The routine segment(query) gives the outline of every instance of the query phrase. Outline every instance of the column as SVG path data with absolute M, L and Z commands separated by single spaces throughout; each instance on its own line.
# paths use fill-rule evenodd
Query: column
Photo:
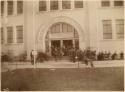
M 17 39 L 16 34 L 16 28 L 17 27 L 13 26 L 13 43 L 17 43 L 17 40 L 16 37 Z
M 50 0 L 46 0 L 47 5 L 46 3 L 47 7 L 46 5 L 47 8 L 47 11 L 50 11 Z
M 74 0 L 71 0 L 71 9 L 74 9 Z
M 114 3 L 113 0 L 110 0 L 110 7 L 114 7 Z
M 63 40 L 60 40 L 60 42 L 61 48 L 60 46 L 61 50 L 60 49 L 61 52 L 61 56 L 63 51 L 62 49 L 63 47 Z
M 63 40 L 60 40 L 61 44 L 60 43 L 62 49 L 63 45 Z
M 60 23 L 60 33 L 62 33 L 62 23 Z
M 8 12 L 7 7 L 7 0 L 5 0 L 4 3 L 4 15 L 6 18 L 7 14 L 7 10 Z
M 116 23 L 115 19 L 113 19 L 111 20 L 112 32 L 112 39 L 116 39 L 116 26 L 115 23 L 116 25 L 115 21 Z
M 33 39 L 34 41 L 33 36 L 33 1 L 25 0 L 25 2 L 24 0 L 25 4 L 24 8 L 25 6 L 24 13 L 24 18 L 25 22 L 24 23 L 24 27 L 26 31 L 26 36 L 25 34 L 26 39 L 24 40 L 26 40 L 26 44 L 27 56 L 28 61 L 30 58 L 30 54 L 31 50 L 35 47 L 33 47 L 34 44 Z
M 49 40 L 49 53 L 51 56 L 51 40 Z
M 73 37 L 73 48 L 75 48 L 75 39 Z
M 14 13 L 15 16 L 17 13 L 17 0 L 15 0 L 13 1 L 14 5 L 13 7 Z
M 4 34 L 4 38 L 5 40 L 4 39 L 5 42 L 3 43 L 7 44 L 7 25 L 6 27 L 7 23 L 7 0 L 5 0 L 4 3 L 4 9 L 3 22 L 3 26 Z
M 62 10 L 62 0 L 59 0 L 59 10 Z
M 39 13 L 39 0 L 37 0 L 36 3 L 36 12 Z M 24 9 L 23 8 L 23 10 L 24 10 Z
M 3 28 L 4 40 L 3 44 L 7 44 L 7 30 L 5 26 Z
M 86 18 L 87 16 L 86 20 L 87 19 L 86 23 L 88 24 L 88 34 L 87 32 L 88 36 L 86 39 L 87 39 L 86 42 L 88 45 L 88 47 L 96 48 L 98 44 L 97 45 L 98 40 L 97 36 L 98 38 L 97 29 L 97 24 L 98 20 L 97 22 L 98 18 L 98 3 L 94 1 L 89 2 L 89 0 L 87 5 L 88 5 L 87 9 L 88 7 L 87 11 L 87 15 Z

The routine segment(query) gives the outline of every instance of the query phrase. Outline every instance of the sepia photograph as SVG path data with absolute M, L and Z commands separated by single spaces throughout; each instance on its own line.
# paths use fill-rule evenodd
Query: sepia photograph
M 1 73 L 1 91 L 120 91 L 124 92 L 124 4 L 124 0 L 0 0 L 0 39 Z

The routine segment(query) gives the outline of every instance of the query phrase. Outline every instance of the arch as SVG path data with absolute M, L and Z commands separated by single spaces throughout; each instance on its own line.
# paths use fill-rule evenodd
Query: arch
M 85 37 L 86 39 L 85 35 L 86 36 L 84 31 L 80 25 L 79 23 L 72 19 L 68 17 L 61 16 L 59 17 L 53 18 L 53 19 L 46 23 L 44 24 L 46 25 L 41 26 L 37 37 L 38 44 L 42 45 L 42 51 L 46 52 L 45 51 L 45 43 L 46 35 L 48 31 L 48 30 L 52 25 L 57 23 L 62 22 L 69 24 L 74 27 L 77 31 L 79 36 L 79 48 L 83 49 L 85 46 Z

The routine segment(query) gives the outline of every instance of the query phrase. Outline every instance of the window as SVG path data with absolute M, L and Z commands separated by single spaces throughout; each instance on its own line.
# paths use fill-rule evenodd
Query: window
M 51 27 L 51 33 L 59 33 L 60 31 L 60 24 L 57 24 Z
M 62 1 L 62 9 L 70 9 L 71 7 L 71 1 L 67 1 L 69 0 L 65 1 Z
M 50 1 L 50 10 L 58 10 L 58 1 Z
M 7 27 L 7 43 L 13 43 L 13 28 L 11 27 Z
M 23 1 L 17 1 L 17 14 L 22 14 L 23 12 Z
M 13 1 L 6 1 L 8 2 L 8 6 L 7 11 L 8 9 L 8 15 L 12 15 L 13 13 Z
M 73 27 L 70 25 L 66 23 L 61 22 L 59 23 L 58 23 L 52 26 L 51 29 L 51 33 L 56 33 L 65 32 L 69 32 L 73 33 L 74 31 L 74 27 Z
M 3 28 L 1 28 L 1 44 L 3 44 L 4 39 L 4 35 Z
M 67 23 L 68 27 L 67 31 L 69 32 L 73 32 L 74 28 L 70 25 L 69 26 Z
M 119 39 L 123 39 L 124 37 L 124 20 L 122 19 L 118 19 L 120 20 L 116 20 L 116 28 L 117 38 Z
M 103 20 L 103 39 L 112 39 L 112 29 L 111 20 Z
M 106 1 L 101 1 L 101 6 L 104 7 L 109 7 L 110 5 L 110 1 L 108 0 L 104 0 Z
M 1 16 L 3 16 L 4 12 L 4 1 L 1 1 Z
M 46 11 L 47 10 L 46 1 L 44 0 L 40 1 L 39 2 L 39 11 Z
M 56 32 L 58 32 L 59 34 L 60 30 L 60 24 L 56 24 L 55 27 L 56 25 Z
M 52 27 L 51 28 L 51 33 L 55 33 L 55 26 L 54 26 Z
M 68 30 L 68 25 L 64 23 L 62 25 L 62 32 L 67 32 Z
M 77 31 L 74 27 L 74 38 L 78 38 L 79 36 Z
M 121 0 L 117 1 L 114 1 L 114 6 L 123 6 L 124 5 L 124 1 L 119 1 Z
M 16 35 L 17 39 L 17 43 L 23 43 L 23 26 L 16 26 L 16 30 L 17 36 Z
M 74 7 L 77 8 L 83 8 L 83 1 L 79 1 L 77 0 L 73 3 L 75 4 Z
M 62 32 L 73 32 L 74 28 L 70 25 L 65 23 L 62 23 Z

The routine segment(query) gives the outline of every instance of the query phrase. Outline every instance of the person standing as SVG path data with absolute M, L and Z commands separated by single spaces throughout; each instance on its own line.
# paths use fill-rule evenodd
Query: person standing
M 37 51 L 36 50 L 32 50 L 30 54 L 31 58 L 31 64 L 34 65 L 34 63 L 36 63 L 37 57 Z M 35 59 L 35 62 L 34 61 Z
M 89 60 L 90 64 L 93 69 L 94 66 L 93 61 L 95 60 L 96 56 L 96 51 L 93 51 L 89 50 L 89 57 L 90 55 Z
M 84 53 L 85 57 L 84 55 L 84 59 L 87 66 L 89 62 L 92 68 L 93 66 L 94 68 L 93 59 L 93 55 L 92 51 L 89 50 L 91 49 L 87 49 Z
M 32 66 L 33 64 L 34 59 L 33 54 L 33 49 L 30 53 L 31 61 Z
M 124 53 L 122 51 L 120 54 L 120 59 L 124 59 Z
M 58 50 L 56 46 L 54 49 L 54 56 L 56 63 L 57 61 Z
M 76 55 L 76 51 L 74 47 L 73 49 L 72 56 L 73 60 L 72 58 L 73 62 L 74 64 L 76 61 L 76 57 L 75 59 Z

